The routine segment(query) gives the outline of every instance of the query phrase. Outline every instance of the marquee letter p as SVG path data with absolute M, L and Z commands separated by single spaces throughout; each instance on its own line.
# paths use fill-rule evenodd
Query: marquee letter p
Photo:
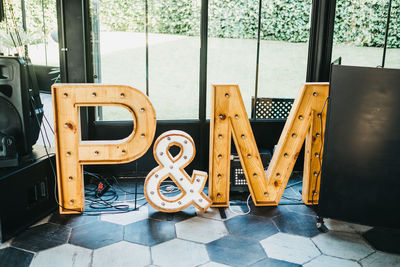
M 85 204 L 84 195 L 83 165 L 96 164 L 113 164 L 130 162 L 139 158 L 148 150 L 154 138 L 156 125 L 156 118 L 154 109 L 150 101 L 142 92 L 129 86 L 82 84 L 54 84 L 52 88 L 55 124 L 57 177 L 58 185 L 58 197 L 61 214 L 70 214 L 83 212 Z M 88 106 L 104 106 L 106 105 L 121 106 L 129 110 L 133 117 L 134 130 L 126 139 L 107 141 L 81 141 L 79 107 Z

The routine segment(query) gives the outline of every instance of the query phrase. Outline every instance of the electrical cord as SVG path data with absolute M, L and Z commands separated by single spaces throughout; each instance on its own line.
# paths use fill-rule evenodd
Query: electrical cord
M 318 181 L 320 178 L 322 167 L 321 155 L 323 146 L 324 144 L 324 132 L 323 121 L 322 116 L 324 110 L 329 100 L 329 95 L 325 100 L 322 108 L 320 113 L 318 113 L 322 115 L 318 117 L 320 118 L 321 129 L 320 138 L 321 138 L 321 142 L 318 159 L 320 167 L 320 168 L 317 174 L 316 180 L 314 186 L 313 192 L 312 193 L 311 204 L 314 205 L 314 195 L 317 189 L 318 183 Z
M 36 111 L 35 104 L 35 100 L 32 95 L 30 99 L 32 110 L 33 108 L 32 113 L 36 115 L 35 116 L 39 124 L 40 124 L 40 122 L 37 116 Z M 50 148 L 51 148 L 51 143 L 47 133 L 47 131 L 45 131 L 45 133 L 46 139 L 48 143 Z M 43 114 L 43 118 L 44 116 L 44 112 L 42 108 L 38 108 Z M 38 127 L 40 127 L 39 129 L 41 130 L 41 125 Z M 44 145 L 46 145 L 45 142 Z
M 44 146 L 47 157 L 49 160 L 50 164 L 54 177 L 55 181 L 54 190 L 54 194 L 55 200 L 58 206 L 66 210 L 78 212 L 82 214 L 83 215 L 95 216 L 103 214 L 111 214 L 124 213 L 135 210 L 131 208 L 127 205 L 114 205 L 110 204 L 106 201 L 101 198 L 99 199 L 101 200 L 96 200 L 97 203 L 103 203 L 105 207 L 106 206 L 117 210 L 115 211 L 108 211 L 104 212 L 103 210 L 86 210 L 83 212 L 80 210 L 72 209 L 64 207 L 59 201 L 58 199 L 57 190 L 57 175 L 52 161 L 50 158 L 50 154 L 47 147 L 45 139 L 45 134 L 42 132 L 45 132 L 47 137 L 47 131 L 44 126 L 42 131 L 42 128 L 39 119 L 36 113 L 37 112 L 33 112 L 37 124 L 40 130 L 40 133 Z M 31 98 L 31 104 L 35 111 L 35 103 L 34 103 Z M 135 209 L 139 208 L 141 207 L 135 207 L 137 208 Z
M 67 208 L 60 204 L 57 193 L 57 177 L 53 162 L 49 160 L 55 181 L 54 192 L 55 200 L 58 206 L 66 210 L 79 212 L 81 215 L 92 216 L 96 216 L 104 214 L 115 214 L 124 213 L 137 210 L 146 205 L 147 201 L 133 209 L 126 203 L 133 201 L 138 201 L 145 200 L 145 197 L 137 198 L 133 200 L 118 201 L 118 195 L 113 185 L 100 175 L 92 172 L 84 171 L 84 175 L 88 175 L 97 179 L 103 182 L 109 186 L 108 192 L 106 192 L 102 197 L 95 198 L 95 189 L 85 188 L 85 201 L 91 209 L 83 211 Z M 51 158 L 45 140 L 45 134 L 49 145 L 51 145 L 48 136 L 47 131 L 45 127 L 42 128 L 36 112 L 33 112 L 40 130 L 40 134 L 42 138 L 47 158 Z M 179 188 L 175 185 L 165 184 L 160 186 L 160 193 L 165 194 L 171 194 L 180 192 Z M 248 211 L 243 213 L 239 213 L 235 211 L 229 205 L 229 210 L 233 213 L 240 216 L 247 215 L 251 212 L 251 208 L 249 204 L 251 194 L 248 195 L 246 203 Z M 115 176 L 111 176 L 116 183 L 117 188 L 126 194 L 138 194 L 124 190 Z M 54 130 L 52 128 L 43 111 L 43 116 L 48 124 L 53 134 L 54 134 Z M 35 111 L 35 104 L 32 97 L 31 104 Z M 121 203 L 115 205 L 113 203 Z M 290 186 L 295 185 L 296 183 Z
M 45 120 L 47 124 L 53 135 L 55 135 L 54 129 L 52 127 L 46 116 L 44 114 L 44 110 L 43 113 L 43 117 Z
M 59 202 L 58 200 L 57 191 L 57 177 L 56 172 L 51 159 L 50 160 L 50 155 L 48 151 L 48 149 L 46 145 L 44 135 L 41 126 L 40 122 L 36 113 L 37 112 L 33 112 L 34 115 L 36 119 L 36 121 L 40 130 L 40 135 L 41 135 L 47 157 L 49 160 L 50 164 L 53 174 L 55 181 L 54 190 L 54 194 L 55 200 L 59 207 L 60 207 L 67 210 L 74 211 L 81 213 L 83 213 L 79 210 L 71 209 L 63 207 Z M 35 104 L 31 102 L 33 105 Z M 45 128 L 44 131 L 46 131 Z
M 242 213 L 236 212 L 233 210 L 232 210 L 231 206 L 231 202 L 230 205 L 228 207 L 231 213 L 232 211 L 232 213 L 240 216 L 247 215 L 251 212 L 251 208 L 249 204 L 250 199 L 251 195 L 250 193 L 247 198 L 246 204 L 248 209 L 247 212 Z

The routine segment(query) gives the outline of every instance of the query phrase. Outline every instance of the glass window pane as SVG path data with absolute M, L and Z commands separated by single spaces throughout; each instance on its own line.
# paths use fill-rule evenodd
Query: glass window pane
M 388 35 L 388 41 L 385 64 L 385 67 L 390 68 L 400 68 L 400 1 L 393 1 L 392 4 L 390 23 Z
M 249 117 L 251 114 L 251 97 L 254 95 L 255 81 L 258 17 L 258 1 L 229 1 L 209 0 L 208 45 L 207 96 L 207 118 L 210 117 L 211 84 L 238 84 L 240 88 L 244 103 Z
M 4 8 L 6 19 L 0 25 L 0 51 L 6 55 L 15 54 L 17 50 L 22 51 L 26 45 L 27 49 L 27 53 L 32 63 L 38 65 L 59 66 L 59 56 L 57 38 L 57 27 L 56 0 L 24 1 L 25 7 L 26 33 L 23 27 L 23 21 L 21 1 L 15 0 L 10 0 L 5 2 Z M 16 51 L 15 44 L 18 48 Z M 10 36 L 11 31 L 12 37 Z
M 113 84 L 128 85 L 146 93 L 146 69 L 145 53 L 146 49 L 145 30 L 145 5 L 144 1 L 138 0 L 126 1 L 120 0 L 116 1 L 106 0 L 90 0 L 92 27 L 93 57 L 95 82 L 107 84 Z M 119 120 L 132 120 L 131 114 L 125 108 L 110 106 L 103 106 L 99 111 L 99 119 L 112 121 Z
M 155 108 L 157 119 L 198 119 L 199 79 L 199 58 L 200 40 L 199 36 L 200 18 L 200 1 L 178 1 L 174 0 L 156 1 L 141 1 L 135 0 L 128 2 L 120 0 L 116 1 L 106 0 L 91 0 L 92 23 L 94 46 L 94 63 L 96 72 L 99 73 L 97 81 L 108 84 L 121 84 L 133 86 L 146 94 L 146 71 L 148 71 L 148 88 L 150 100 Z M 121 120 L 130 119 L 130 114 L 113 107 L 103 107 L 103 119 L 110 120 Z M 148 21 L 148 64 L 146 67 L 146 35 L 145 31 L 146 15 L 146 9 Z
M 28 50 L 32 63 L 38 65 L 59 66 L 59 55 L 58 36 L 57 23 L 56 0 L 37 0 L 35 1 L 25 1 L 26 16 L 26 20 L 28 33 L 27 40 L 29 44 Z
M 5 18 L 0 24 L 0 52 L 6 55 L 13 55 L 18 52 L 21 52 L 23 48 L 19 46 L 19 45 L 15 31 L 16 28 L 19 34 L 20 31 L 22 35 L 23 33 L 22 23 L 21 16 L 21 2 L 16 0 L 11 0 L 4 4 L 4 8 Z M 17 49 L 14 47 L 17 46 Z M 16 23 L 17 27 L 15 27 Z
M 376 67 L 382 65 L 382 58 L 387 12 L 387 5 L 388 1 L 384 0 L 350 1 L 352 0 L 342 0 L 337 1 L 334 31 L 334 42 L 332 54 L 332 61 L 342 56 L 342 64 L 347 65 L 363 66 Z
M 184 1 L 170 0 L 149 0 L 149 92 L 150 98 L 156 110 L 157 119 L 198 119 L 199 85 L 199 66 L 200 44 L 200 5 L 201 1 L 188 0 Z
M 97 81 L 107 84 L 121 84 L 131 86 L 145 92 L 145 40 L 144 25 L 145 21 L 144 12 L 144 1 L 132 0 L 128 6 L 126 1 L 92 0 L 91 3 L 92 27 L 92 40 L 95 42 L 93 47 L 95 67 L 97 63 L 99 73 L 94 72 L 97 77 Z
M 259 82 L 258 97 L 277 98 L 295 98 L 299 89 L 306 79 L 308 52 L 308 45 L 310 30 L 311 4 L 311 0 L 303 1 L 287 1 L 274 0 L 270 1 L 263 1 L 262 9 L 261 28 L 260 55 Z

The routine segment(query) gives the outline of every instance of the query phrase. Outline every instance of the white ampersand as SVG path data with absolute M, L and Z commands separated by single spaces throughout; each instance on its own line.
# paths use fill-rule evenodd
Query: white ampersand
M 184 209 L 193 203 L 200 211 L 204 212 L 211 206 L 211 200 L 202 192 L 208 176 L 206 172 L 194 170 L 191 178 L 184 169 L 193 159 L 195 155 L 195 145 L 193 140 L 190 135 L 182 131 L 172 130 L 164 133 L 158 137 L 155 143 L 153 152 L 156 161 L 158 162 L 159 166 L 153 169 L 147 176 L 145 181 L 144 190 L 145 196 L 150 205 L 159 210 L 166 212 L 176 212 Z M 165 195 L 160 192 L 160 184 L 169 177 L 180 189 L 180 193 L 176 195 Z M 169 150 L 172 146 L 177 146 L 181 149 L 176 156 L 172 156 Z

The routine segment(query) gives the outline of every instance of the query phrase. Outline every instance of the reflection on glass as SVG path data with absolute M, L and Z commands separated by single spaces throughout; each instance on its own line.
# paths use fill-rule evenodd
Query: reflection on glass
M 240 88 L 244 103 L 249 117 L 251 114 L 251 98 L 254 94 L 255 82 L 256 58 L 258 18 L 258 1 L 227 1 L 211 0 L 209 3 L 208 53 L 207 88 L 207 118 L 210 117 L 211 84 L 238 84 Z

